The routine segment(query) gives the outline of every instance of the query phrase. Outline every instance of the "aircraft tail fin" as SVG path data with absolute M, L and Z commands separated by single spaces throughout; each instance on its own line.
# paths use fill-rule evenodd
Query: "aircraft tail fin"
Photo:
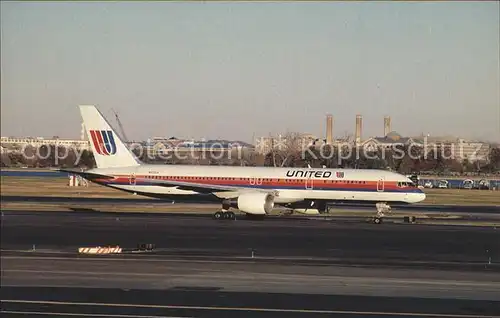
M 98 168 L 104 168 L 123 167 L 136 166 L 141 165 L 139 161 L 134 155 L 126 146 L 97 108 L 93 105 L 79 105 L 80 111 L 82 117 L 89 142 Z

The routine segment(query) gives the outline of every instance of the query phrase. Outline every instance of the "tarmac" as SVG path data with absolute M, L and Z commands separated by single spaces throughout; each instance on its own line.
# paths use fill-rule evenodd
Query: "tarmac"
M 43 203 L 79 204 L 91 205 L 94 204 L 98 205 L 103 204 L 123 205 L 140 204 L 169 205 L 174 201 L 166 200 L 162 200 L 147 198 L 135 198 L 131 199 L 125 198 L 103 198 L 81 197 L 42 196 L 31 196 L 1 195 L 2 202 Z M 390 206 L 395 210 L 409 212 L 430 212 L 449 213 L 472 214 L 500 214 L 500 206 L 489 205 L 483 205 L 479 206 L 473 205 L 436 205 L 414 204 L 410 205 L 396 204 Z M 365 205 L 359 203 L 353 204 L 345 202 L 334 205 L 333 209 L 343 209 L 375 211 L 374 204 Z M 178 196 L 175 203 L 193 203 L 190 199 L 183 202 Z M 199 203 L 214 203 L 212 200 L 206 199 L 207 200 L 199 199 Z
M 446 226 L 411 224 L 369 224 L 362 221 L 283 219 L 216 221 L 207 216 L 105 214 L 70 212 L 3 211 L 1 228 L 2 268 L 2 317 L 37 316 L 136 317 L 289 317 L 500 317 L 500 228 L 490 227 Z M 122 254 L 93 256 L 76 254 L 78 247 L 117 245 L 125 249 Z M 153 252 L 135 252 L 138 243 L 155 243 Z

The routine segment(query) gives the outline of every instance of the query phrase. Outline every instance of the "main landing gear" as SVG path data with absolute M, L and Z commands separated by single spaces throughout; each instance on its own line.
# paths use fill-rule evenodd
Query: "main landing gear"
M 235 213 L 234 213 L 230 211 L 216 211 L 218 212 L 214 213 L 213 218 L 216 220 L 235 220 L 236 218 Z
M 377 203 L 376 204 L 377 213 L 376 215 L 372 220 L 373 223 L 376 224 L 381 224 L 385 215 L 391 212 L 391 208 L 388 204 L 381 202 Z
M 216 211 L 218 212 L 214 213 L 213 218 L 216 220 L 235 220 L 236 218 L 236 216 L 234 212 L 229 211 L 229 210 L 231 207 L 231 202 L 228 200 L 224 200 L 222 203 L 222 207 L 221 211 Z

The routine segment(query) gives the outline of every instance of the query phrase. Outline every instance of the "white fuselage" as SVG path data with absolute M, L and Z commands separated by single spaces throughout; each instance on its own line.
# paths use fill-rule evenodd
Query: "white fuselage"
M 181 190 L 174 186 L 159 185 L 157 181 L 164 180 L 209 185 L 235 186 L 240 188 L 276 190 L 278 194 L 275 199 L 275 203 L 282 204 L 308 200 L 349 201 L 388 202 L 415 203 L 425 200 L 425 194 L 403 175 L 383 170 L 333 169 L 252 167 L 226 166 L 158 165 L 144 165 L 115 168 L 98 168 L 87 172 L 114 177 L 110 179 L 96 178 L 91 181 L 121 190 L 158 197 L 165 196 L 197 196 L 199 192 L 188 190 Z M 221 199 L 233 198 L 238 196 L 237 192 L 226 191 L 214 192 L 214 196 Z

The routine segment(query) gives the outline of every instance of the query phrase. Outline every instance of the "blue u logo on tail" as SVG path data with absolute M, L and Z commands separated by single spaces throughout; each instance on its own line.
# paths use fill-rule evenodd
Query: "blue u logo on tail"
M 116 152 L 116 145 L 113 134 L 112 130 L 90 130 L 91 139 L 95 149 L 98 154 L 105 155 L 114 155 Z

